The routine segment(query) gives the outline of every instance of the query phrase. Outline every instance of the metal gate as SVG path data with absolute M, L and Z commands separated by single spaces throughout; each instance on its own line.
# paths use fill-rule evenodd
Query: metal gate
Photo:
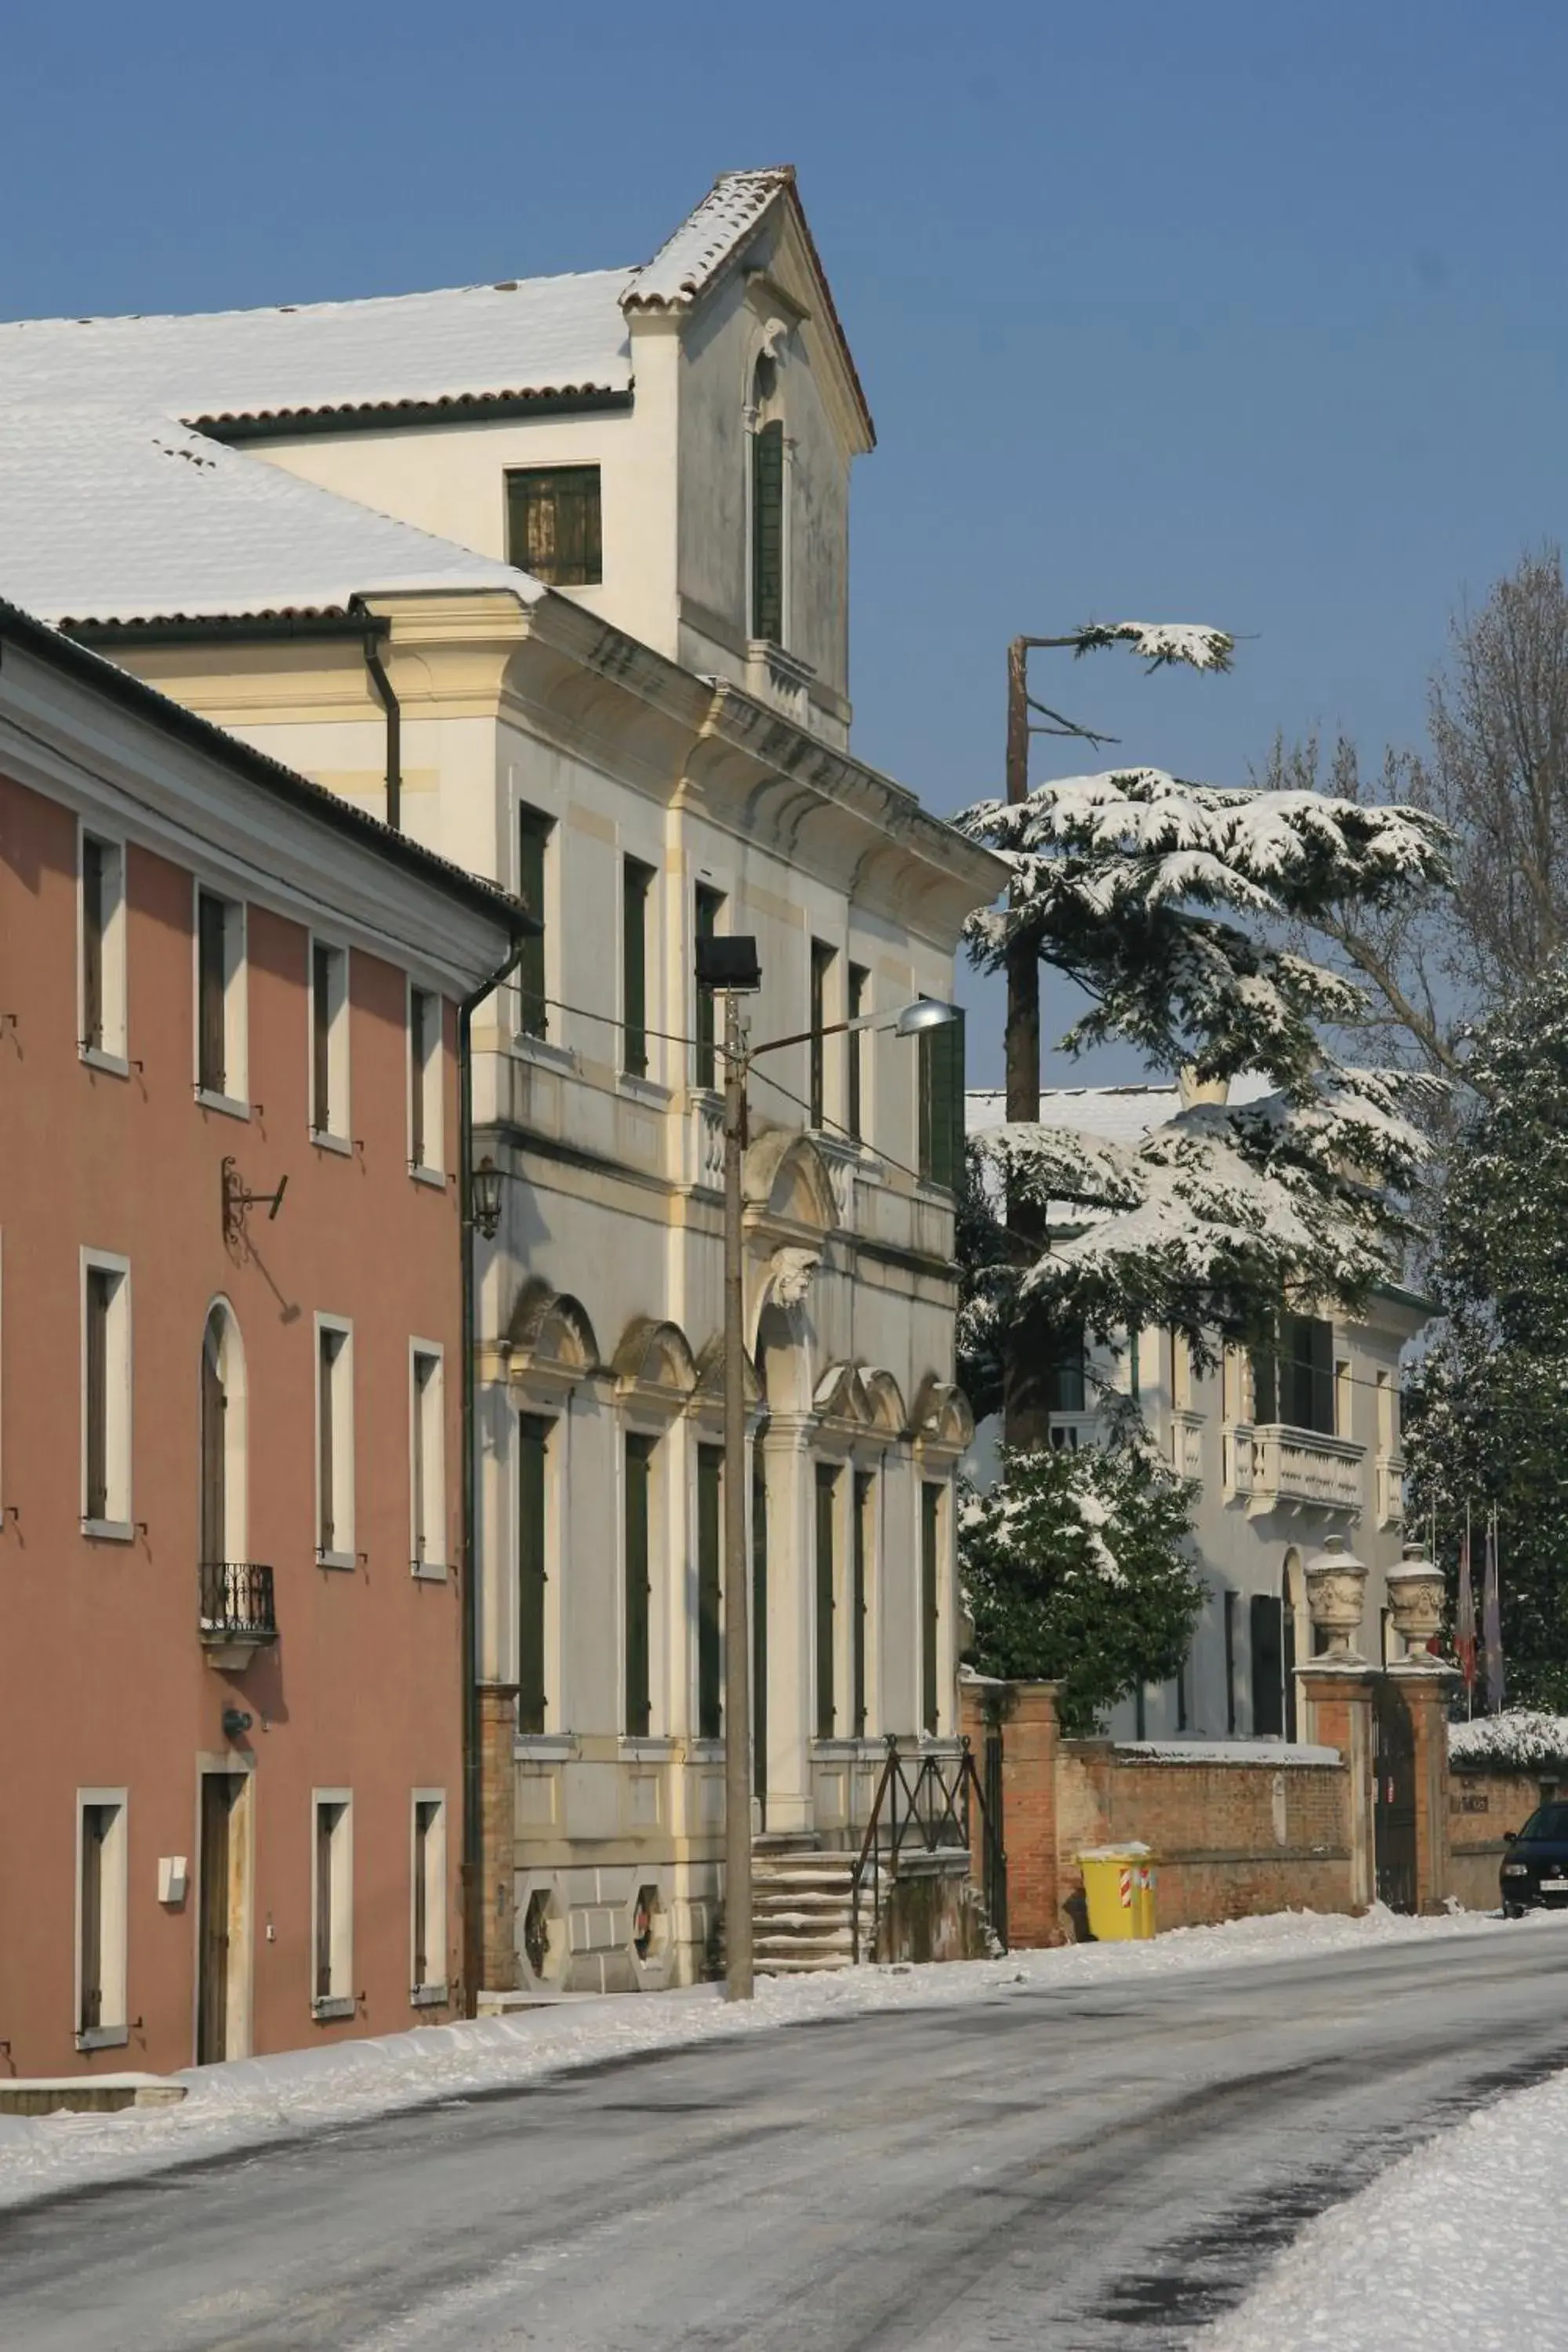
M 987 1726 L 984 1755 L 984 1811 L 990 1832 L 984 1840 L 984 1900 L 989 1924 L 1004 1949 L 1008 1946 L 1007 1883 L 1004 1820 L 1003 1733 L 999 1725 Z
M 1407 1708 L 1398 1689 L 1386 1676 L 1378 1675 L 1373 1684 L 1373 1729 L 1374 1791 L 1374 1853 L 1377 1898 L 1393 1910 L 1413 1915 L 1416 1909 L 1415 1759 L 1414 1732 Z

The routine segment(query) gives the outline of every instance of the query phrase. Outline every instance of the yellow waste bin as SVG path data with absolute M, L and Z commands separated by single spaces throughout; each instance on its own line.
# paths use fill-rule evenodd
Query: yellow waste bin
M 1095 1940 L 1147 1939 L 1156 1934 L 1156 1885 L 1155 1856 L 1142 1843 L 1131 1843 L 1085 1850 L 1076 1857 L 1083 1874 L 1089 1929 Z

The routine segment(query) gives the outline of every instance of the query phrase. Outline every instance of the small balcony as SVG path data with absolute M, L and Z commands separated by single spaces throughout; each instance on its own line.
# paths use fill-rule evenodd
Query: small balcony
M 278 1637 L 274 1601 L 273 1567 L 254 1562 L 202 1562 L 199 1569 L 199 1633 L 207 1662 L 215 1670 L 232 1673 L 244 1671 L 258 1651 L 274 1643 Z
M 1238 1427 L 1234 1435 L 1236 1455 L 1231 1482 L 1233 1491 L 1247 1496 L 1251 1512 L 1266 1511 L 1281 1503 L 1307 1505 L 1358 1516 L 1363 1507 L 1363 1469 L 1365 1449 L 1360 1444 L 1323 1433 L 1279 1424 L 1256 1426 L 1250 1433 L 1250 1465 L 1243 1466 L 1247 1432 Z

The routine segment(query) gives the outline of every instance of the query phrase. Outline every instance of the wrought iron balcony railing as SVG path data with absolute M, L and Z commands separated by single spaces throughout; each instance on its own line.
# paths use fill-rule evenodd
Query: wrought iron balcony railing
M 199 1624 L 203 1641 L 210 1645 L 245 1644 L 258 1646 L 277 1640 L 274 1598 L 274 1574 L 272 1566 L 248 1562 L 205 1561 L 199 1567 Z

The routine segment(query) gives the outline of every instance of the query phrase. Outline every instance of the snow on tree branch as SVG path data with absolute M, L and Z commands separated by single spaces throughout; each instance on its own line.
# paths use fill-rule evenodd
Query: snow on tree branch
M 1130 644 L 1149 662 L 1151 670 L 1165 666 L 1185 665 L 1200 670 L 1226 671 L 1231 666 L 1235 638 L 1223 630 L 1200 625 L 1165 624 L 1124 621 L 1109 625 L 1089 624 L 1075 633 L 1074 649 L 1076 656 L 1118 644 Z

